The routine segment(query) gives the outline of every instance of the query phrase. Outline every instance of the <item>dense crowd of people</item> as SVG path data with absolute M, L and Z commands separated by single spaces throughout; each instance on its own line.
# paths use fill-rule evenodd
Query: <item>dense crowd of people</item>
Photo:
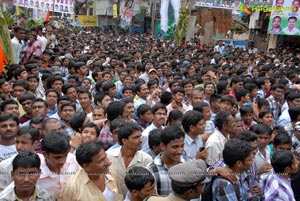
M 298 167 L 300 150 L 300 85 L 299 72 L 300 51 L 287 47 L 260 51 L 250 42 L 246 48 L 235 48 L 220 41 L 215 44 L 202 44 L 196 37 L 176 48 L 171 40 L 154 39 L 151 34 L 117 34 L 113 32 L 104 32 L 97 28 L 69 29 L 59 29 L 47 21 L 43 25 L 26 29 L 21 26 L 14 26 L 11 31 L 14 64 L 6 66 L 6 77 L 0 78 L 0 173 L 0 200 L 106 200 L 110 201 L 175 200 L 220 200 L 224 201 L 247 200 L 300 200 L 300 172 Z

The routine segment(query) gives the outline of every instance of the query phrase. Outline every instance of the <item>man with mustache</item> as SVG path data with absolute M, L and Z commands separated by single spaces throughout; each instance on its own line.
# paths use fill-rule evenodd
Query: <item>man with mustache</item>
M 0 151 L 1 149 L 0 156 L 0 161 L 1 161 L 15 154 L 17 154 L 17 152 L 15 144 L 15 138 L 17 133 L 19 129 L 19 125 L 18 127 L 19 122 L 17 117 L 13 115 L 9 114 L 4 114 L 0 116 Z

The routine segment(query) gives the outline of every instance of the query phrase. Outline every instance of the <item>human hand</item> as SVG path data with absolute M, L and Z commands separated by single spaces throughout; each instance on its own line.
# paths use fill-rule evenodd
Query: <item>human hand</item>
M 207 150 L 204 149 L 203 151 L 200 151 L 198 150 L 195 157 L 197 159 L 207 160 L 206 159 L 208 155 Z
M 271 170 L 272 169 L 272 165 L 269 163 L 265 163 L 262 167 L 258 169 L 258 174 L 265 173 Z
M 215 169 L 216 173 L 235 184 L 238 182 L 237 179 L 233 173 L 234 172 L 230 169 L 226 167 L 218 167 Z

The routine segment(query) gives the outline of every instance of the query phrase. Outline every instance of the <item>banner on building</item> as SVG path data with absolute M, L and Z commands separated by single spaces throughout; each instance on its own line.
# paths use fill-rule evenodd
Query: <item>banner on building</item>
M 48 10 L 56 12 L 69 14 L 73 14 L 73 7 L 74 3 L 73 0 L 14 0 L 14 5 L 18 6 L 23 7 L 29 8 L 33 10 L 33 12 L 39 12 L 44 13 L 48 11 Z
M 120 25 L 121 27 L 127 29 L 125 28 L 129 28 L 129 26 L 130 26 L 133 15 L 134 9 L 131 7 L 132 8 L 128 7 L 123 7 L 122 13 L 121 14 Z
M 247 12 L 247 9 L 251 8 L 252 12 L 254 10 L 258 10 L 266 12 L 271 12 L 268 10 L 270 10 L 272 3 L 273 5 L 273 0 L 194 0 L 194 5 L 200 7 L 220 8 L 223 9 L 232 9 L 237 13 Z
M 300 13 L 299 9 L 300 5 L 300 1 L 298 0 L 278 0 L 273 2 L 273 6 L 271 8 L 271 14 L 269 22 L 268 31 L 269 34 L 288 35 L 300 35 Z
M 117 4 L 114 4 L 113 7 L 113 18 L 117 18 L 118 16 L 118 8 Z
M 98 26 L 98 17 L 96 16 L 91 16 L 81 15 L 77 15 L 73 17 L 73 20 L 72 25 L 75 26 Z

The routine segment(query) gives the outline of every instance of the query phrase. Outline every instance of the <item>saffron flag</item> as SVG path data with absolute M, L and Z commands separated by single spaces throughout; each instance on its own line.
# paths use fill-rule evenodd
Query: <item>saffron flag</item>
M 48 9 L 45 19 L 45 21 L 49 22 L 50 20 L 50 10 Z
M 8 62 L 5 55 L 3 49 L 2 48 L 2 44 L 0 41 L 0 73 L 4 72 L 4 64 L 8 64 Z

